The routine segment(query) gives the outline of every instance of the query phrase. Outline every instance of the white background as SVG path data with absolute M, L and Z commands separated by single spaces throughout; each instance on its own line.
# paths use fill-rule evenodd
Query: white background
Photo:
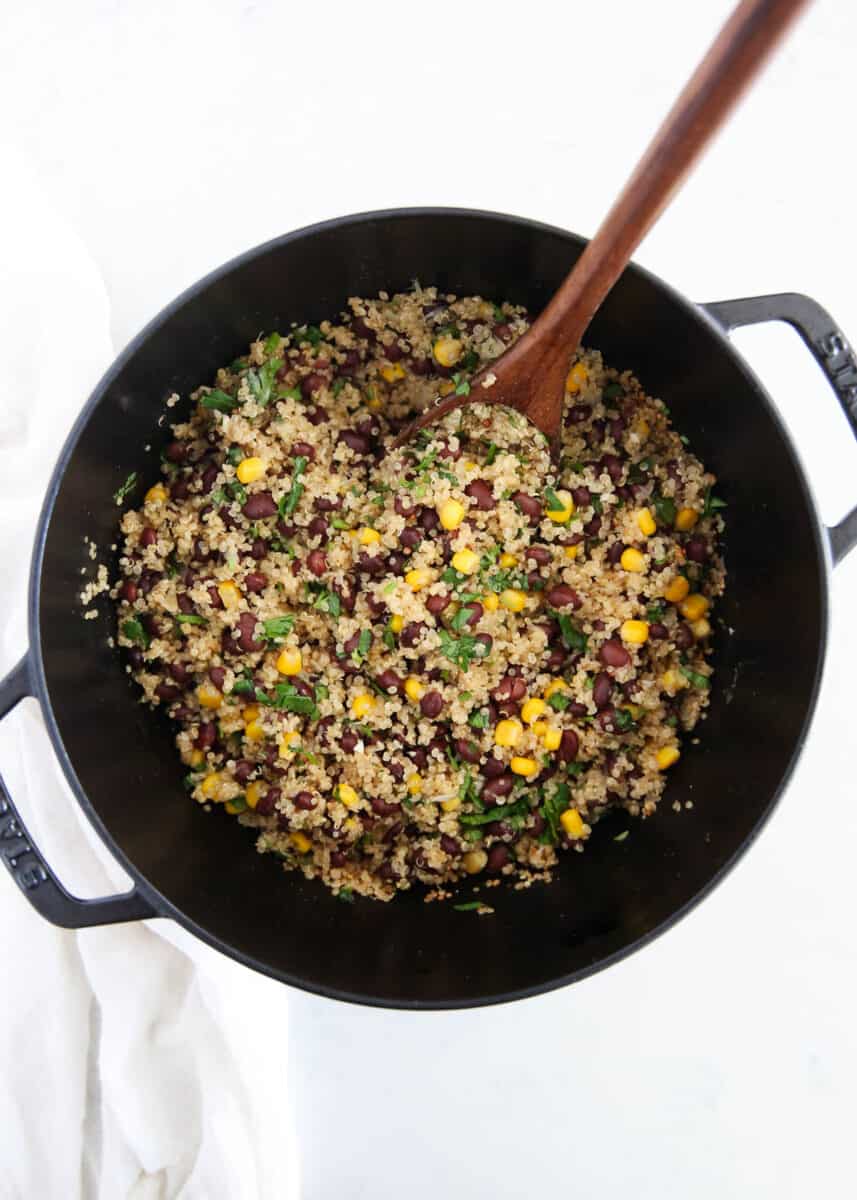
M 789 1197 L 854 1195 L 853 1117 L 857 1103 L 857 985 L 854 768 L 857 552 L 834 578 L 830 661 L 814 730 L 793 785 L 759 845 L 701 909 L 644 953 L 570 990 L 500 1009 L 425 1016 L 354 1009 L 263 984 L 246 1043 L 262 1062 L 266 1035 L 289 1040 L 286 1076 L 259 1075 L 254 1098 L 271 1120 L 242 1135 L 266 1140 L 261 1159 L 273 1157 L 293 1118 L 301 1196 L 311 1200 L 568 1195 L 586 1197 Z M 521 213 L 588 235 L 730 5 L 722 0 L 600 0 L 596 3 L 393 4 L 145 3 L 6 4 L 0 17 L 0 107 L 12 145 L 26 158 L 50 203 L 77 231 L 104 277 L 116 350 L 174 294 L 222 260 L 266 238 L 319 219 L 359 210 L 410 204 L 457 204 Z M 811 293 L 857 338 L 854 236 L 853 64 L 857 42 L 857 6 L 822 0 L 813 9 L 636 258 L 698 301 L 789 289 Z M 793 431 L 828 521 L 857 500 L 857 450 L 816 367 L 790 330 L 746 330 L 735 339 L 771 389 Z M 213 1181 L 184 1195 L 221 1195 Z M 274 1194 L 271 1175 L 262 1175 L 257 1193 Z M 771 593 L 770 606 L 790 606 L 793 597 Z M 7 887 L 3 904 L 24 903 Z

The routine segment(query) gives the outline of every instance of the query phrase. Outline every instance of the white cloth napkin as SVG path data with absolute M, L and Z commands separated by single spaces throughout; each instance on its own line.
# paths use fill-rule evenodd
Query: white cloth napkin
M 178 1197 L 289 1197 L 297 1194 L 297 1164 L 285 1083 L 288 1053 L 287 990 L 216 954 L 167 920 L 74 932 L 56 929 L 37 916 L 4 869 L 0 874 L 0 950 L 5 965 L 0 1034 L 0 1126 L 4 1131 L 0 1197 L 155 1199 Z M 85 248 L 37 189 L 24 163 L 11 152 L 3 154 L 7 182 L 0 203 L 0 343 L 4 383 L 0 422 L 0 554 L 3 588 L 0 610 L 0 675 L 10 670 L 26 648 L 26 584 L 33 535 L 46 484 L 62 442 L 89 391 L 112 358 L 107 291 Z M 54 760 L 37 705 L 30 699 L 0 723 L 0 769 L 36 843 L 69 889 L 80 896 L 109 895 L 129 885 L 80 812 Z

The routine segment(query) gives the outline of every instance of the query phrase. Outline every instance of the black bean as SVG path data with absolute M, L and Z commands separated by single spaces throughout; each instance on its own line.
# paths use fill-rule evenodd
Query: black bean
M 307 459 L 311 462 L 315 460 L 316 453 L 314 448 L 310 443 L 299 441 L 292 445 L 289 453 L 291 457 L 303 457 Z
M 576 506 L 582 508 L 589 506 L 591 499 L 591 494 L 588 488 L 584 486 L 580 486 L 573 489 L 571 493 Z
M 443 708 L 443 697 L 438 691 L 432 690 L 423 695 L 420 701 L 420 708 L 422 715 L 430 719 L 434 719 L 438 717 Z
M 481 773 L 488 779 L 496 778 L 505 773 L 505 764 L 490 753 L 481 767 Z
M 492 511 L 496 506 L 496 501 L 494 498 L 491 485 L 486 481 L 482 479 L 475 479 L 469 483 L 465 489 L 465 494 L 472 499 L 479 510 L 486 511 Z
M 546 598 L 551 607 L 558 609 L 569 607 L 580 607 L 580 600 L 575 591 L 569 586 L 565 584 L 558 584 L 549 589 L 546 594 Z
M 247 653 L 263 649 L 264 643 L 256 638 L 255 633 L 257 622 L 256 616 L 248 611 L 240 614 L 238 624 L 239 631 L 237 637 L 240 648 Z
M 402 530 L 399 536 L 399 542 L 401 546 L 407 550 L 415 550 L 422 540 L 422 535 L 416 527 L 410 526 Z
M 311 792 L 303 790 L 294 795 L 293 802 L 296 807 L 304 811 L 309 811 L 315 808 L 317 801 Z
M 394 501 L 394 509 L 396 513 L 406 519 L 413 515 L 416 511 L 417 507 L 416 503 L 408 496 L 404 496 L 398 493 Z
M 213 746 L 217 738 L 217 728 L 215 723 L 211 722 L 201 722 L 199 726 L 197 736 L 195 740 L 196 747 L 204 750 L 209 749 Z
M 209 464 L 204 470 L 201 477 L 201 490 L 203 494 L 209 493 L 212 489 L 219 473 L 219 467 L 215 464 Z
M 452 857 L 461 856 L 462 850 L 460 843 L 450 835 L 443 833 L 440 838 L 440 845 L 442 850 L 448 855 Z
M 560 760 L 564 762 L 570 762 L 574 760 L 577 754 L 579 746 L 579 739 L 577 733 L 573 730 L 568 729 L 563 731 L 562 737 L 558 753 Z
M 322 538 L 326 537 L 328 530 L 328 522 L 322 515 L 316 515 L 310 521 L 307 527 L 307 532 L 310 537 L 317 538 Z
M 371 448 L 369 438 L 353 429 L 346 429 L 341 432 L 340 439 L 347 447 L 355 453 L 364 456 L 370 453 Z
M 618 565 L 626 547 L 620 542 L 615 542 L 610 547 L 607 554 L 607 559 L 610 564 L 614 566 Z
M 319 549 L 314 549 L 307 555 L 307 566 L 310 571 L 318 577 L 322 576 L 325 572 L 327 568 L 327 564 L 326 557 L 323 551 Z
M 601 530 L 602 520 L 602 515 L 596 512 L 591 519 L 583 525 L 583 531 L 587 537 L 597 538 Z
M 180 463 L 184 461 L 187 455 L 187 448 L 185 444 L 180 441 L 173 441 L 167 445 L 164 451 L 164 457 L 169 461 L 175 463 Z
M 249 572 L 244 579 L 244 585 L 247 591 L 251 593 L 258 593 L 263 591 L 267 585 L 268 581 L 268 576 L 261 572 Z
M 508 773 L 503 773 L 490 779 L 484 784 L 481 795 L 486 802 L 489 797 L 495 801 L 507 796 L 511 793 L 515 781 L 514 776 Z
M 677 649 L 684 651 L 690 648 L 694 642 L 694 637 L 691 629 L 685 622 L 680 622 L 677 627 L 674 636 L 674 643 Z
M 526 552 L 526 557 L 534 561 L 540 566 L 544 566 L 551 562 L 552 555 L 549 547 L 538 545 L 530 545 Z
M 405 625 L 400 634 L 400 644 L 411 649 L 422 637 L 427 627 L 423 622 L 412 621 Z
M 511 499 L 519 509 L 528 519 L 531 524 L 536 524 L 541 520 L 542 514 L 542 507 L 538 499 L 531 495 L 519 490 L 512 495 Z
M 455 750 L 459 758 L 465 762 L 474 765 L 479 763 L 481 756 L 481 752 L 479 746 L 473 741 L 466 738 L 456 738 L 454 744 Z
M 496 844 L 491 846 L 487 853 L 486 871 L 489 873 L 499 873 L 509 860 L 509 852 L 507 846 L 503 844 Z
M 594 682 L 592 694 L 594 703 L 598 709 L 603 709 L 609 704 L 613 686 L 611 677 L 605 672 L 600 672 L 596 677 Z
M 703 537 L 699 536 L 694 536 L 686 542 L 685 549 L 688 559 L 699 564 L 704 563 L 708 557 L 709 549 L 707 540 Z
M 439 616 L 450 603 L 451 597 L 451 593 L 441 593 L 429 596 L 426 601 L 426 606 L 429 612 L 435 616 Z
M 342 504 L 342 498 L 332 498 L 320 496 L 315 499 L 314 504 L 316 511 L 321 512 L 328 512 L 335 511 L 341 508 Z
M 387 692 L 393 692 L 401 694 L 403 690 L 403 681 L 399 675 L 391 669 L 385 669 L 376 678 L 377 685 Z
M 423 506 L 420 511 L 418 518 L 418 523 L 423 530 L 427 533 L 433 532 L 439 527 L 440 523 L 438 515 L 434 508 Z
M 664 640 L 668 635 L 668 628 L 662 623 L 656 622 L 649 625 L 649 638 L 652 640 Z
M 353 753 L 360 739 L 357 733 L 347 728 L 342 734 L 340 740 L 340 747 L 348 754 Z
M 131 579 L 126 579 L 122 584 L 120 590 L 120 598 L 132 604 L 137 598 L 138 590 L 137 583 Z
M 250 520 L 260 519 L 275 515 L 277 511 L 277 505 L 270 492 L 263 491 L 250 496 L 243 506 L 242 513 Z
M 629 664 L 632 656 L 617 638 L 611 638 L 604 642 L 598 652 L 600 661 L 608 667 L 621 668 Z
M 281 788 L 273 786 L 268 789 L 263 797 L 257 802 L 256 812 L 263 816 L 269 816 L 273 814 L 277 803 L 281 796 Z M 288 827 L 286 818 L 279 816 L 278 823 L 282 821 L 285 827 Z

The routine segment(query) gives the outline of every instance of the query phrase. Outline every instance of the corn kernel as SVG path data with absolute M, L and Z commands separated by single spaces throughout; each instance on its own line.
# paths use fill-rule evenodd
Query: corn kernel
M 300 673 L 303 665 L 301 651 L 295 647 L 284 647 L 278 656 L 276 662 L 276 666 L 279 673 L 290 676 L 296 675 Z
M 578 543 L 574 545 L 566 546 L 564 549 L 564 554 L 567 560 L 573 560 L 577 558 L 580 548 Z
M 482 597 L 482 602 L 484 610 L 488 612 L 493 612 L 498 610 L 500 601 L 496 593 L 490 592 Z
M 630 431 L 635 434 L 641 443 L 645 442 L 651 433 L 649 422 L 643 417 L 639 417 L 633 421 L 630 427 Z
M 262 799 L 265 790 L 265 786 L 262 782 L 257 780 L 248 784 L 245 793 L 246 803 L 250 809 L 256 809 L 260 799 Z
M 693 622 L 705 616 L 709 606 L 709 602 L 706 597 L 698 593 L 691 593 L 679 606 L 679 610 L 684 617 L 689 621 Z
M 680 759 L 680 752 L 676 746 L 664 746 L 657 751 L 656 758 L 657 766 L 659 770 L 666 770 Z
M 510 568 L 516 565 L 517 561 L 517 557 L 513 554 L 509 552 L 504 552 L 500 555 L 499 562 L 499 566 L 502 568 Z
M 663 595 L 668 602 L 678 604 L 687 597 L 690 587 L 688 580 L 683 575 L 678 575 L 665 587 Z
M 479 565 L 479 557 L 472 549 L 463 549 L 458 551 L 452 556 L 451 563 L 454 569 L 465 575 L 469 575 L 475 572 Z
M 549 700 L 556 692 L 567 690 L 567 685 L 564 679 L 560 678 L 553 678 L 545 688 L 543 692 L 543 696 L 545 700 Z
M 265 739 L 265 731 L 262 725 L 259 721 L 255 719 L 246 723 L 244 729 L 244 735 L 246 739 L 252 742 L 259 742 Z
M 660 682 L 664 690 L 673 695 L 678 691 L 688 687 L 688 681 L 684 675 L 670 667 L 662 674 Z
M 382 405 L 382 400 L 376 388 L 370 385 L 366 390 L 366 404 L 368 409 L 373 412 L 381 411 Z
M 577 840 L 585 836 L 586 828 L 579 812 L 575 809 L 570 808 L 564 811 L 560 817 L 560 821 L 566 834 L 569 838 Z
M 462 864 L 465 870 L 469 874 L 476 874 L 482 871 L 487 863 L 487 853 L 483 850 L 471 850 L 464 854 L 462 858 Z
M 240 798 L 226 801 L 224 806 L 227 813 L 234 815 L 238 814 L 245 810 L 246 805 L 241 804 Z
M 222 693 L 213 684 L 206 682 L 199 686 L 196 693 L 200 704 L 205 708 L 214 710 L 219 708 L 223 701 Z
M 381 536 L 377 530 L 369 527 L 362 527 L 358 533 L 358 539 L 361 545 L 368 546 L 380 542 Z
M 438 386 L 438 393 L 443 397 L 450 395 L 455 391 L 455 384 L 450 380 L 443 380 Z
M 688 532 L 695 526 L 699 518 L 699 512 L 692 508 L 687 507 L 679 510 L 675 519 L 675 528 L 681 532 Z
M 543 744 L 547 750 L 552 751 L 559 749 L 562 741 L 562 731 L 557 728 L 548 728 L 545 732 L 542 737 Z
M 247 705 L 242 710 L 242 718 L 245 723 L 249 723 L 257 719 L 260 713 L 260 709 L 258 705 Z
M 634 720 L 637 721 L 643 716 L 645 711 L 643 707 L 634 703 L 626 703 L 624 706 L 631 715 Z
M 517 756 L 513 756 L 510 761 L 510 769 L 512 773 L 522 776 L 532 775 L 538 771 L 538 764 L 536 760 L 528 757 Z
M 390 629 L 395 634 L 399 634 L 402 630 L 404 626 L 404 618 L 399 614 L 394 614 L 390 620 Z
M 500 603 L 509 611 L 515 613 L 519 613 L 525 608 L 527 598 L 525 593 L 518 589 L 505 589 L 500 596 Z
M 346 783 L 340 783 L 335 790 L 335 796 L 346 808 L 351 809 L 356 808 L 359 802 L 359 796 L 355 789 L 350 785 Z
M 505 748 L 511 748 L 518 742 L 523 731 L 520 722 L 513 718 L 500 720 L 495 727 L 494 736 L 495 745 Z
M 423 696 L 425 689 L 421 681 L 415 676 L 412 675 L 407 677 L 404 683 L 405 694 L 412 702 L 417 703 Z
M 298 731 L 294 730 L 287 730 L 281 736 L 278 743 L 278 748 L 279 756 L 284 759 L 288 758 L 301 745 L 301 737 Z
M 436 360 L 441 366 L 448 367 L 455 365 L 461 356 L 463 345 L 459 339 L 445 336 L 437 339 L 433 347 L 433 353 Z
M 644 555 L 638 550 L 632 547 L 628 547 L 623 552 L 620 559 L 621 566 L 625 570 L 632 573 L 640 573 L 646 570 L 646 564 Z
M 405 378 L 406 374 L 405 370 L 400 363 L 389 363 L 380 368 L 380 374 L 386 382 L 391 384 Z
M 555 493 L 562 506 L 560 509 L 554 509 L 546 508 L 545 511 L 548 518 L 553 522 L 559 524 L 564 524 L 569 522 L 575 511 L 575 505 L 572 496 L 568 491 L 563 490 L 559 490 Z
M 216 800 L 219 794 L 222 782 L 222 775 L 218 772 L 212 772 L 205 777 L 200 786 L 202 794 L 207 798 Z
M 441 801 L 441 808 L 447 813 L 455 811 L 460 807 L 461 801 L 457 795 L 453 795 Z
M 190 753 L 188 761 L 191 767 L 199 767 L 205 760 L 205 756 L 204 751 L 198 748 L 194 748 Z
M 144 499 L 144 503 L 149 504 L 165 503 L 167 499 L 167 492 L 165 487 L 159 483 L 152 486 L 146 493 Z
M 707 619 L 703 617 L 692 622 L 690 626 L 692 633 L 697 640 L 701 640 L 710 636 L 712 631 L 711 626 Z
M 535 737 L 543 738 L 550 727 L 547 721 L 543 720 L 535 720 L 531 726 L 531 731 Z
M 649 637 L 649 625 L 646 621 L 638 620 L 625 620 L 620 627 L 620 635 L 623 641 L 636 645 L 640 645 L 645 644 Z
M 423 781 L 421 776 L 416 771 L 406 780 L 406 789 L 410 795 L 417 795 L 421 793 L 423 788 Z
M 539 718 L 546 710 L 546 704 L 541 698 L 530 698 L 523 703 L 521 710 L 521 717 L 526 724 L 531 724 Z
M 363 693 L 358 695 L 352 700 L 351 705 L 352 715 L 358 720 L 368 715 L 374 707 L 375 703 L 374 697 L 368 693 Z
M 289 834 L 289 840 L 295 848 L 300 854 L 306 854 L 311 850 L 312 844 L 309 838 L 302 831 L 294 831 Z
M 241 599 L 241 591 L 233 580 L 227 580 L 217 584 L 217 590 L 226 609 L 233 610 L 239 606 Z
M 236 469 L 236 475 L 239 481 L 243 484 L 249 484 L 258 480 L 265 474 L 266 468 L 265 462 L 259 457 L 252 456 L 244 459 L 239 463 Z
M 459 528 L 465 516 L 466 511 L 464 506 L 459 501 L 452 499 L 448 499 L 441 504 L 437 510 L 440 522 L 443 528 L 448 531 L 453 531 Z
M 639 509 L 636 515 L 637 524 L 642 534 L 647 537 L 655 533 L 657 526 L 653 516 L 649 508 Z
M 466 470 L 474 470 L 478 469 L 478 464 L 472 460 L 466 460 L 463 465 Z
M 568 374 L 566 380 L 566 390 L 568 394 L 573 395 L 578 393 L 581 387 L 588 379 L 588 371 L 582 362 L 578 362 L 573 365 Z
M 412 591 L 416 592 L 427 586 L 432 581 L 432 575 L 426 568 L 413 568 L 405 574 L 405 581 Z

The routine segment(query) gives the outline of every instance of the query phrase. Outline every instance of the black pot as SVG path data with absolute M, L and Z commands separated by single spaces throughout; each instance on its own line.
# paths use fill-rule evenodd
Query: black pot
M 857 431 L 857 362 L 826 312 L 808 298 L 786 294 L 696 307 L 640 268 L 629 267 L 596 318 L 587 338 L 616 367 L 634 369 L 650 393 L 664 397 L 693 448 L 721 479 L 717 490 L 728 503 L 728 584 L 715 651 L 716 681 L 709 718 L 673 773 L 657 817 L 633 824 L 627 841 L 613 841 L 628 822 L 613 816 L 598 826 L 584 856 L 565 857 L 553 885 L 492 893 L 496 915 L 481 919 L 408 892 L 387 905 L 358 899 L 350 906 L 254 851 L 250 832 L 188 801 L 168 724 L 144 710 L 107 639 L 114 630 L 107 602 L 94 622 L 79 619 L 83 535 L 105 548 L 114 540 L 118 511 L 111 496 L 132 470 L 153 479 L 168 430 L 157 422 L 172 391 L 183 395 L 241 352 L 259 331 L 335 315 L 349 296 L 406 289 L 414 278 L 460 294 L 479 293 L 540 309 L 583 249 L 582 238 L 517 218 L 477 212 L 424 209 L 362 215 L 312 226 L 251 251 L 200 281 L 160 314 L 126 349 L 87 402 L 55 469 L 38 527 L 30 586 L 30 653 L 0 686 L 0 716 L 26 694 L 38 697 L 57 754 L 79 804 L 136 883 L 128 895 L 84 902 L 69 896 L 34 847 L 7 794 L 0 789 L 0 837 L 5 862 L 30 901 L 47 919 L 70 928 L 155 916 L 172 917 L 215 947 L 259 971 L 314 992 L 369 1004 L 426 1009 L 478 1005 L 519 998 L 575 981 L 639 947 L 677 920 L 718 882 L 760 831 L 793 769 L 815 705 L 827 634 L 828 571 L 857 541 L 857 509 L 832 531 L 822 525 L 799 461 L 770 398 L 723 334 L 734 326 L 777 319 L 792 323 L 823 367 Z M 673 812 L 675 801 L 693 800 L 693 811 Z

